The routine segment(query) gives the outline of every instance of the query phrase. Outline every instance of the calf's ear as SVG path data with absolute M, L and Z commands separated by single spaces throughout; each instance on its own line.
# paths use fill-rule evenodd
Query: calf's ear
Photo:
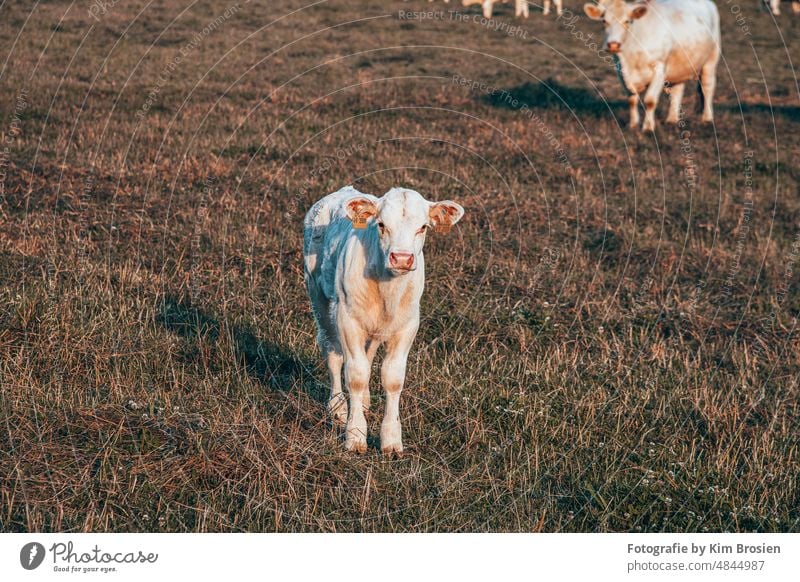
M 634 20 L 640 19 L 642 17 L 647 13 L 647 6 L 643 4 L 637 4 L 632 10 L 630 16 L 631 19 Z
M 373 202 L 367 198 L 359 196 L 348 200 L 345 205 L 346 214 L 353 224 L 354 228 L 365 228 L 368 219 L 377 215 L 377 208 Z
M 429 211 L 429 216 L 431 223 L 436 230 L 442 232 L 448 232 L 450 228 L 458 222 L 464 216 L 464 211 L 463 207 L 456 203 L 450 200 L 431 204 Z
M 590 19 L 595 20 L 601 20 L 603 15 L 604 10 L 599 6 L 593 3 L 586 3 L 583 7 L 585 13 Z

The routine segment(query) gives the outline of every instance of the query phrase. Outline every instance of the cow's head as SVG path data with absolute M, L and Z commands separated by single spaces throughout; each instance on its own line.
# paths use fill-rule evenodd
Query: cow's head
M 435 228 L 445 231 L 458 222 L 464 214 L 464 209 L 458 204 L 452 201 L 430 202 L 414 191 L 400 188 L 393 188 L 377 201 L 361 196 L 349 199 L 346 203 L 347 216 L 355 223 L 365 219 L 369 222 L 367 228 L 373 229 L 379 243 L 383 263 L 387 271 L 397 276 L 416 270 L 423 247 L 428 229 Z
M 620 0 L 607 0 L 598 4 L 588 3 L 584 5 L 584 11 L 590 19 L 604 22 L 605 29 L 605 46 L 610 53 L 618 53 L 622 48 L 631 22 L 644 16 L 648 10 L 647 0 L 642 0 L 631 3 Z

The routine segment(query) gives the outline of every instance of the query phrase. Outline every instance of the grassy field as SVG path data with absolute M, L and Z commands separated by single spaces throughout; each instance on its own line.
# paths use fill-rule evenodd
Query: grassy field
M 721 3 L 723 46 L 714 126 L 700 125 L 694 92 L 687 91 L 684 125 L 666 126 L 664 98 L 655 135 L 628 129 L 624 95 L 614 72 L 596 46 L 603 33 L 572 1 L 561 20 L 533 6 L 529 21 L 514 20 L 512 4 L 500 6 L 493 22 L 481 23 L 477 6 L 393 0 L 125 1 L 78 5 L 64 0 L 30 3 L 10 0 L 0 10 L 0 531 L 800 531 L 800 340 L 796 329 L 800 307 L 800 112 L 795 60 L 800 52 L 800 19 L 787 8 L 777 22 L 753 1 Z M 454 232 L 429 238 L 422 326 L 411 355 L 401 410 L 407 454 L 391 461 L 376 446 L 383 396 L 373 375 L 370 451 L 363 457 L 344 452 L 340 433 L 325 423 L 326 373 L 319 358 L 301 271 L 302 216 L 314 200 L 349 183 L 377 195 L 396 185 L 412 186 L 430 199 L 457 199 L 468 212 Z M 442 10 L 426 17 L 401 11 Z

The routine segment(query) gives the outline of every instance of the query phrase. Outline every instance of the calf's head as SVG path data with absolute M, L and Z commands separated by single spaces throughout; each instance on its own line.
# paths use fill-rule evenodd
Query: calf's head
M 349 199 L 345 205 L 347 216 L 355 223 L 367 219 L 369 229 L 373 229 L 378 241 L 382 263 L 386 270 L 395 275 L 402 275 L 417 269 L 428 229 L 435 228 L 446 230 L 458 222 L 464 214 L 464 209 L 458 204 L 452 201 L 430 202 L 413 190 L 394 188 L 376 201 L 360 196 Z
M 630 3 L 620 0 L 607 0 L 598 4 L 590 3 L 584 4 L 584 11 L 590 19 L 604 22 L 605 31 L 605 45 L 607 50 L 612 53 L 617 53 L 621 50 L 628 33 L 628 28 L 632 22 L 644 16 L 648 11 L 647 0 Z

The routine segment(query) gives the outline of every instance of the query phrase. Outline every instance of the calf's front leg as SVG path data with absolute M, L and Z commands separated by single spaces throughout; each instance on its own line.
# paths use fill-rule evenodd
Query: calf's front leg
M 381 370 L 382 382 L 386 394 L 385 411 L 381 426 L 381 449 L 384 454 L 402 453 L 403 449 L 402 438 L 402 430 L 399 410 L 400 396 L 403 388 L 405 377 L 407 358 L 418 328 L 418 321 L 415 321 L 399 332 L 387 342 L 386 353 Z
M 365 334 L 361 329 L 346 317 L 339 317 L 338 322 L 343 342 L 345 381 L 349 396 L 349 412 L 346 427 L 345 448 L 350 451 L 365 453 L 367 449 L 367 425 L 364 413 L 364 401 L 368 391 L 370 371 L 370 362 L 365 349 Z

